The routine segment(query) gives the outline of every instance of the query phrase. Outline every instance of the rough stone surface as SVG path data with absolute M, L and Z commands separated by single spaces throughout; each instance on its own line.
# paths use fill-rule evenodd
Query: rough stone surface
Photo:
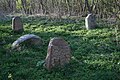
M 96 20 L 94 15 L 92 14 L 88 14 L 88 15 L 85 19 L 85 25 L 87 30 L 91 29 L 95 29 L 97 25 L 96 24 Z
M 23 30 L 23 25 L 20 17 L 16 16 L 18 17 L 14 17 L 12 20 L 12 30 L 16 32 L 22 32 Z
M 47 55 L 45 61 L 45 65 L 44 66 L 49 70 L 53 68 L 54 67 L 59 66 L 63 66 L 68 63 L 69 63 L 70 59 L 71 59 L 70 48 L 68 44 L 64 39 L 60 38 L 52 38 L 49 43 L 48 48 Z
M 26 41 L 30 44 L 35 45 L 42 45 L 43 43 L 42 39 L 38 36 L 33 34 L 28 34 L 24 35 L 19 38 L 15 41 L 14 41 L 12 45 L 12 49 L 14 49 L 18 48 L 20 44 Z

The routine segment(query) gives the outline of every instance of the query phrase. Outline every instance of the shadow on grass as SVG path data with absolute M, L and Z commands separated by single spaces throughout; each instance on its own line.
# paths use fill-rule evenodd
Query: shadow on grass
M 21 80 L 19 79 L 28 80 L 34 80 L 32 79 L 39 80 L 62 80 L 60 79 L 67 80 L 118 80 L 120 79 L 119 74 L 119 65 L 118 63 L 120 59 L 119 51 L 116 50 L 120 50 L 117 46 L 108 39 L 109 35 L 102 36 L 103 32 L 96 29 L 97 30 L 88 31 L 81 28 L 79 32 L 79 30 L 74 31 L 74 29 L 70 30 L 68 30 L 69 27 L 60 31 L 56 29 L 54 32 L 54 28 L 56 28 L 62 24 L 56 24 L 52 31 L 51 30 L 45 31 L 44 30 L 40 31 L 30 30 L 29 28 L 27 29 L 22 33 L 16 34 L 18 33 L 14 33 L 9 29 L 11 28 L 7 28 L 7 30 L 3 30 L 6 28 L 2 28 L 1 31 L 2 34 L 0 38 L 6 42 L 4 45 L 0 46 L 0 64 L 1 62 L 0 69 L 1 73 L 0 74 L 0 79 L 5 79 L 7 80 L 9 75 L 11 74 L 13 76 L 10 78 Z M 70 64 L 67 65 L 63 68 L 58 68 L 54 69 L 51 71 L 47 71 L 43 66 L 37 67 L 36 66 L 37 62 L 41 60 L 44 60 L 47 54 L 47 50 L 48 44 L 51 38 L 53 38 L 54 37 L 63 37 L 70 45 L 72 52 L 71 52 L 74 59 L 71 60 Z M 23 46 L 22 50 L 18 51 L 11 51 L 10 48 L 11 44 L 18 38 L 20 37 L 20 36 L 31 33 L 39 36 L 43 39 L 44 43 L 43 47 L 41 48 L 37 47 L 36 49 L 34 46 L 29 46 L 23 45 Z M 36 23 L 34 22 L 32 23 L 36 24 L 40 21 L 38 19 Z M 41 24 L 45 26 L 47 25 L 45 24 Z M 51 27 L 50 25 L 46 27 Z M 99 34 L 97 32 L 98 30 Z

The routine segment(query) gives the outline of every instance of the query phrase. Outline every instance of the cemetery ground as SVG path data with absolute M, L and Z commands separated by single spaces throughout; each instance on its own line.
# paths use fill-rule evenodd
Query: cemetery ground
M 1 21 L 0 24 L 0 80 L 120 80 L 120 46 L 117 42 L 116 37 L 120 35 L 115 36 L 117 35 L 116 34 L 114 26 L 109 26 L 103 22 L 104 21 L 99 22 L 98 28 L 97 28 L 93 30 L 86 30 L 84 24 L 84 20 L 80 19 L 76 20 L 77 19 L 47 19 L 43 17 L 39 18 L 34 18 L 28 17 L 30 18 L 22 18 L 24 27 L 24 32 L 20 33 L 14 33 L 11 28 L 11 20 L 9 21 Z M 54 37 L 61 37 L 65 39 L 69 44 L 71 49 L 72 58 L 69 64 L 61 68 L 56 68 L 50 71 L 49 71 L 44 68 L 42 63 L 45 58 L 47 54 L 47 49 L 50 39 Z M 38 36 L 41 37 L 44 42 L 44 45 L 40 46 L 33 46 L 26 43 L 24 44 L 20 44 L 23 46 L 18 50 L 11 50 L 11 45 L 16 39 L 25 34 L 30 34 L 30 33 Z

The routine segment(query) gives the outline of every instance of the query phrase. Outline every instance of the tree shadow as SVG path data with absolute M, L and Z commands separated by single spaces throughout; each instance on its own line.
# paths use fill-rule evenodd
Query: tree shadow
M 59 29 L 61 30 L 58 30 L 58 27 L 62 25 L 69 25 L 69 23 L 62 24 L 54 22 L 55 23 L 57 23 L 55 25 L 51 23 L 53 25 L 49 25 L 49 23 L 39 24 L 38 27 L 37 27 L 32 30 L 28 27 L 27 30 L 25 26 L 25 31 L 22 33 L 15 33 L 10 30 L 10 28 L 6 30 L 2 29 L 0 30 L 4 33 L 8 35 L 2 35 L 2 39 L 6 42 L 3 46 L 4 51 L 0 51 L 3 52 L 9 49 L 8 45 L 10 46 L 16 39 L 23 35 L 28 34 L 34 34 L 42 38 L 44 42 L 44 44 L 42 48 L 31 46 L 25 46 L 23 44 L 23 49 L 20 51 L 14 51 L 8 52 L 11 50 L 4 52 L 6 53 L 4 55 L 2 52 L 1 56 L 1 60 L 0 61 L 3 61 L 2 65 L 4 66 L 1 68 L 3 77 L 4 77 L 4 75 L 8 75 L 8 72 L 12 73 L 14 75 L 14 79 L 48 79 L 46 78 L 52 79 L 59 78 L 57 79 L 72 80 L 79 80 L 77 79 L 86 80 L 98 80 L 96 79 L 103 80 L 112 80 L 119 80 L 119 67 L 118 63 L 119 59 L 119 51 L 116 50 L 120 50 L 114 43 L 112 43 L 108 37 L 112 36 L 101 36 L 102 33 L 97 34 L 97 30 L 94 30 L 90 31 L 86 30 L 82 27 L 79 29 L 74 30 L 73 28 L 70 29 L 68 28 L 72 26 L 66 27 L 61 29 L 61 26 Z M 37 66 L 36 68 L 36 63 L 40 60 L 46 59 L 45 58 L 47 54 L 47 49 L 50 39 L 54 37 L 61 37 L 65 39 L 69 44 L 71 48 L 71 53 L 73 57 L 70 63 L 71 64 L 69 64 L 62 68 L 57 68 L 52 70 L 54 71 L 48 71 L 42 66 L 38 68 Z M 39 23 L 39 19 L 35 22 L 31 20 L 31 23 L 34 23 L 35 25 Z M 48 29 L 49 27 L 54 27 L 52 26 L 57 26 L 53 28 L 52 29 Z M 37 31 L 36 28 L 39 28 L 43 30 Z M 6 54 L 10 54 L 11 55 L 6 57 L 5 55 Z M 28 23 L 30 22 L 24 22 L 24 24 Z M 39 27 L 42 25 L 44 25 L 43 27 Z M 44 30 L 46 27 L 48 30 Z M 5 76 L 4 80 L 5 78 L 6 80 L 7 76 Z

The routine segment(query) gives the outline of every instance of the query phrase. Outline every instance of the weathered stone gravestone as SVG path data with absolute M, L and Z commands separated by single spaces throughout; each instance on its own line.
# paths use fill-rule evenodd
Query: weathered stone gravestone
M 91 29 L 95 29 L 97 25 L 96 24 L 96 20 L 94 15 L 92 14 L 88 14 L 88 15 L 85 19 L 85 25 L 87 30 Z
M 38 36 L 33 34 L 27 34 L 25 35 L 24 35 L 19 38 L 15 41 L 14 41 L 12 45 L 12 49 L 16 49 L 21 46 L 20 45 L 20 44 L 26 41 L 26 43 L 27 41 L 29 45 L 36 45 L 41 46 L 43 43 L 42 39 Z
M 20 17 L 16 16 L 18 17 L 14 17 L 12 20 L 12 30 L 16 32 L 21 32 L 25 29 L 23 29 L 23 25 Z
M 68 63 L 69 63 L 69 62 L 71 58 L 71 53 L 69 52 L 71 52 L 70 48 L 68 44 L 64 39 L 60 38 L 52 38 L 49 43 L 48 47 L 47 56 L 46 57 L 44 66 L 49 70 L 53 68 L 54 67 L 59 66 L 63 66 Z

